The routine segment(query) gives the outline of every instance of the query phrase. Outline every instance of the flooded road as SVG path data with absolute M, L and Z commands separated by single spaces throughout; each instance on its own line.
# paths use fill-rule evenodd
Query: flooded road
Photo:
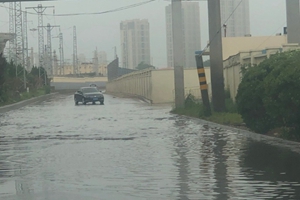
M 272 145 L 243 134 L 206 125 L 198 121 L 170 114 L 170 106 L 151 106 L 136 100 L 116 98 L 105 94 L 105 106 L 98 105 L 74 106 L 72 95 L 59 95 L 47 101 L 35 104 L 0 115 L 0 200 L 7 200 L 107 200 L 153 200 L 169 200 L 173 199 L 186 200 L 267 199 L 300 199 L 300 155 L 285 148 Z

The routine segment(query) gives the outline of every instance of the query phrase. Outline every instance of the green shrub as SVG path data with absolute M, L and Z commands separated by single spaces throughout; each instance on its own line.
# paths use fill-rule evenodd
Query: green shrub
M 288 51 L 290 52 L 280 53 L 272 56 L 258 65 L 247 69 L 239 86 L 236 99 L 238 111 L 241 114 L 244 121 L 251 130 L 261 133 L 267 133 L 269 130 L 282 127 L 286 127 L 287 129 L 292 130 L 300 134 L 300 123 L 299 125 L 300 114 L 300 51 Z
M 50 86 L 46 86 L 44 87 L 45 91 L 46 94 L 50 94 L 51 92 L 51 87 Z
M 221 113 L 213 112 L 211 116 L 207 116 L 205 113 L 205 108 L 202 103 L 202 102 L 197 99 L 192 95 L 188 95 L 188 96 L 185 101 L 185 108 L 176 108 L 172 110 L 172 112 L 177 114 L 190 116 L 191 117 L 200 118 L 206 120 L 212 121 L 220 124 L 231 125 L 242 125 L 243 121 L 240 115 L 236 112 L 234 112 L 234 107 L 236 110 L 236 106 L 234 102 L 230 99 L 225 99 L 230 103 L 226 104 L 232 106 L 225 109 L 232 111 L 233 112 L 227 112 Z

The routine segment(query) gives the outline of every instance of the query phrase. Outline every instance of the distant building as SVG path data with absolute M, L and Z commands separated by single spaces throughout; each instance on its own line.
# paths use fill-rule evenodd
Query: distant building
M 94 64 L 91 62 L 83 62 L 85 63 L 81 63 L 80 68 L 80 74 L 90 74 L 95 72 L 94 69 Z
M 184 31 L 184 53 L 185 51 L 184 59 L 185 57 L 184 64 L 184 68 L 196 68 L 195 54 L 195 50 L 196 51 L 201 49 L 201 45 L 200 22 L 200 11 L 198 2 L 182 2 L 183 25 Z M 174 67 L 173 58 L 173 54 L 172 19 L 172 8 L 169 4 L 166 8 L 166 22 L 167 44 L 167 67 Z
M 135 69 L 139 63 L 143 62 L 147 64 L 151 64 L 150 47 L 150 37 L 149 24 L 148 20 L 142 20 L 136 19 L 134 20 L 122 21 L 120 25 L 121 39 L 122 64 L 122 67 L 130 69 Z
M 79 63 L 83 63 L 87 62 L 86 59 L 86 58 L 85 54 L 82 54 L 82 53 L 78 55 L 78 63 L 81 64 Z
M 249 0 L 221 0 L 221 22 L 223 26 L 228 18 L 228 20 L 226 23 L 226 37 L 242 37 L 250 34 L 250 27 Z M 222 31 L 223 35 L 224 38 L 225 35 L 225 26 Z
M 98 61 L 100 65 L 107 65 L 107 53 L 104 51 L 99 51 L 98 54 Z

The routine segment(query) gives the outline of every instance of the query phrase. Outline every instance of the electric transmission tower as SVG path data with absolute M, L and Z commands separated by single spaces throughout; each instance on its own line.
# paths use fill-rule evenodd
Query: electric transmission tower
M 62 75 L 64 75 L 64 55 L 63 40 L 63 32 L 62 34 L 61 30 L 59 30 L 60 32 L 58 36 L 52 38 L 59 38 L 59 55 L 60 53 L 59 57 L 60 55 L 59 62 L 60 60 L 59 65 L 59 69 L 57 74 Z
M 39 78 L 43 77 L 43 74 L 41 74 L 41 68 L 44 67 L 44 51 L 45 53 L 44 44 L 44 36 L 43 19 L 43 15 L 44 11 L 48 8 L 54 8 L 54 6 L 43 6 L 40 4 L 36 7 L 26 7 L 26 9 L 33 9 L 37 12 L 38 16 L 38 43 L 39 61 Z M 46 71 L 44 70 L 43 69 L 45 81 L 45 85 L 47 84 L 46 75 Z
M 16 68 L 16 77 L 20 77 L 19 76 L 22 72 L 23 76 L 24 89 L 26 89 L 26 74 L 25 63 L 24 54 L 23 49 L 24 51 L 24 45 L 22 17 L 22 11 L 21 2 L 16 2 L 14 3 L 15 7 L 15 43 L 16 61 L 15 60 Z M 22 67 L 19 68 L 19 65 L 20 66 Z
M 24 42 L 24 66 L 26 70 L 30 70 L 29 67 L 29 57 L 28 50 L 29 52 L 28 45 L 28 38 L 27 21 L 28 23 L 27 18 L 27 12 L 26 10 L 23 14 L 23 32 L 24 36 L 23 34 Z
M 15 27 L 14 22 L 15 24 L 14 17 L 14 4 L 15 3 L 11 2 L 9 4 L 9 33 L 11 34 L 15 34 L 15 30 L 14 32 Z M 14 61 L 15 47 L 15 36 L 9 40 L 9 61 Z
M 53 75 L 58 75 L 59 74 L 58 71 L 58 61 L 55 49 L 53 52 Z
M 45 54 L 47 58 L 46 63 L 44 59 L 44 61 L 47 68 L 46 70 L 48 75 L 50 76 L 48 77 L 52 77 L 53 75 L 53 67 L 52 50 L 52 43 L 51 36 L 52 38 L 51 33 L 52 29 L 56 27 L 61 27 L 59 26 L 51 26 L 48 22 L 47 26 L 43 26 L 41 27 L 46 28 L 47 32 L 47 54 Z
M 73 26 L 73 73 L 76 74 L 78 73 L 78 67 L 77 52 L 77 39 L 76 26 Z
M 64 75 L 64 55 L 63 40 L 63 33 L 60 32 L 59 37 L 59 43 L 60 59 L 60 75 Z
M 99 74 L 99 67 L 98 52 L 96 47 L 96 50 L 94 52 L 94 56 L 93 60 L 94 62 L 93 61 L 95 75 L 98 76 Z

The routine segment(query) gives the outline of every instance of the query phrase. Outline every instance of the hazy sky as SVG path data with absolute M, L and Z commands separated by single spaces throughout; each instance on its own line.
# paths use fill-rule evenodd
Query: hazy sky
M 158 67 L 165 67 L 167 63 L 166 56 L 166 41 L 165 18 L 165 7 L 171 2 L 164 0 L 158 0 L 151 3 L 138 7 L 117 12 L 99 15 L 69 16 L 65 17 L 44 16 L 44 26 L 48 23 L 52 25 L 60 25 L 64 36 L 64 41 L 65 59 L 70 59 L 73 51 L 72 48 L 73 42 L 72 37 L 74 24 L 77 28 L 78 50 L 78 54 L 84 53 L 89 60 L 93 57 L 93 52 L 97 46 L 98 51 L 106 51 L 110 62 L 114 57 L 114 47 L 115 45 L 120 56 L 120 36 L 119 25 L 122 20 L 126 20 L 138 18 L 143 19 L 148 19 L 150 23 L 151 56 L 153 57 L 153 64 Z M 253 36 L 264 35 L 274 35 L 279 32 L 282 32 L 282 27 L 286 25 L 286 11 L 285 0 L 249 0 L 250 4 L 250 12 L 251 32 Z M 146 0 L 59 0 L 55 2 L 43 2 L 23 3 L 22 8 L 36 6 L 41 3 L 45 6 L 55 6 L 55 14 L 97 12 L 109 10 L 136 3 L 148 1 Z M 208 25 L 207 2 L 200 0 L 201 34 L 202 47 L 204 47 L 208 40 Z M 8 32 L 8 9 L 1 6 L 8 7 L 8 2 L 0 5 L 0 32 Z M 29 41 L 29 47 L 33 47 L 37 52 L 37 32 L 28 31 Z M 28 29 L 37 28 L 37 15 L 28 14 Z M 58 50 L 58 38 L 53 38 L 52 46 L 53 50 Z M 55 28 L 52 32 L 53 37 L 59 34 L 59 30 Z M 44 12 L 48 14 L 53 14 L 53 9 L 49 8 Z M 32 9 L 27 12 L 35 12 Z

